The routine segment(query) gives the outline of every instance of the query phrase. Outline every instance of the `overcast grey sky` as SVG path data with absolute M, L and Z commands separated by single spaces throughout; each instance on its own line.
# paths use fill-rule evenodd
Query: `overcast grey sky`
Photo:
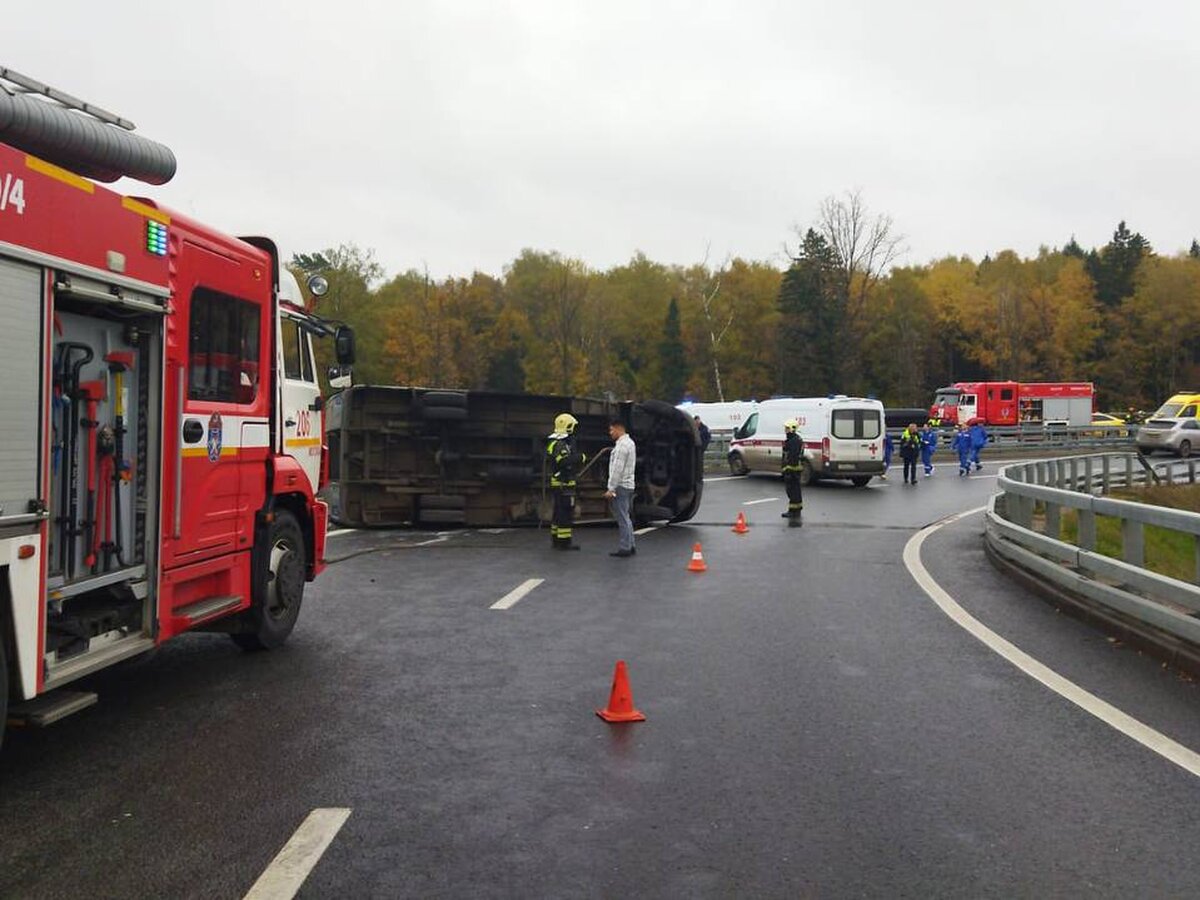
M 1086 247 L 1105 243 L 1122 217 L 1166 254 L 1184 249 L 1200 231 L 1196 213 L 1200 5 L 1180 2 L 753 2 L 417 2 L 209 0 L 203 3 L 71 2 L 6 6 L 0 63 L 131 118 L 143 134 L 173 147 L 180 165 L 175 181 L 159 189 L 122 180 L 117 189 L 157 199 L 228 232 L 269 234 L 291 253 L 351 242 L 373 249 L 389 274 L 426 265 L 434 277 L 500 271 L 525 247 L 558 251 L 600 269 L 625 262 L 639 249 L 658 262 L 687 264 L 732 255 L 778 262 L 796 224 L 809 225 L 823 196 L 859 187 L 871 210 L 889 213 L 907 239 L 906 263 L 1011 248 L 1027 255 L 1075 236 Z

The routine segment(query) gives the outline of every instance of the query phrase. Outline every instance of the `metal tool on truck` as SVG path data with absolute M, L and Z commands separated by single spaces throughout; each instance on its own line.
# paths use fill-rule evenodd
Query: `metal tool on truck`
M 226 631 L 243 648 L 271 648 L 287 639 L 299 613 L 305 583 L 323 571 L 327 507 L 316 495 L 324 481 L 323 408 L 311 344 L 313 337 L 334 336 L 340 365 L 352 363 L 353 333 L 306 313 L 299 287 L 265 237 L 234 238 L 145 199 L 120 195 L 95 183 L 125 176 L 160 185 L 175 174 L 172 151 L 136 134 L 124 119 L 0 67 L 0 318 L 0 703 L 0 716 L 42 725 L 95 701 L 94 695 L 60 690 L 83 676 L 147 651 L 186 630 Z

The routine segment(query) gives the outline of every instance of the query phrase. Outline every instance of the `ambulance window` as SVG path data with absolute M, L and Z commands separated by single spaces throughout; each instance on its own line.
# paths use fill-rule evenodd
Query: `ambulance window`
M 205 288 L 197 288 L 191 297 L 189 332 L 189 377 L 188 398 L 194 400 L 246 404 L 253 403 L 258 394 L 259 376 L 260 310 L 256 304 Z
M 880 436 L 880 416 L 877 410 L 850 409 L 848 410 L 834 410 L 832 416 L 832 432 L 834 437 L 841 439 L 873 439 Z
M 741 439 L 750 437 L 754 435 L 756 431 L 758 420 L 758 413 L 754 413 L 735 431 L 735 438 Z
M 1002 401 L 1011 401 L 1013 398 L 1014 390 L 1010 388 L 1001 389 L 1000 397 Z
M 1177 416 L 1184 418 L 1195 417 L 1197 413 L 1197 406 L 1193 404 L 1184 407 Z
M 301 379 L 302 375 L 301 353 L 302 349 L 301 333 L 298 324 L 295 320 L 284 317 L 280 320 L 281 341 L 284 363 L 284 374 L 287 379 Z

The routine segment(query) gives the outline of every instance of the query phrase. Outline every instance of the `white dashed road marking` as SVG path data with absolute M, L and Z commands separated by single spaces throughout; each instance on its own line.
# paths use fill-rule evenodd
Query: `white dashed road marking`
M 656 530 L 662 526 L 649 526 L 636 530 L 633 532 L 635 536 L 639 536 Z
M 313 810 L 273 860 L 246 895 L 246 900 L 290 900 L 297 892 L 351 813 L 350 808 L 321 808 Z
M 935 581 L 921 562 L 920 551 L 925 540 L 941 528 L 962 518 L 983 511 L 983 506 L 950 517 L 923 529 L 909 540 L 903 552 L 904 562 L 910 573 L 927 595 L 957 624 L 1020 670 L 1092 715 L 1166 759 L 1194 775 L 1200 776 L 1200 755 L 1132 717 L 1060 675 L 992 631 L 968 613 Z
M 327 538 L 355 532 L 355 529 L 344 528 L 346 529 L 338 529 L 331 531 L 327 531 L 326 536 Z
M 764 503 L 773 502 L 777 502 L 780 498 L 775 498 L 766 498 L 744 502 L 743 505 L 754 505 Z
M 544 579 L 528 579 L 516 588 L 494 603 L 488 608 L 496 610 L 505 610 L 509 609 L 538 586 L 543 583 Z

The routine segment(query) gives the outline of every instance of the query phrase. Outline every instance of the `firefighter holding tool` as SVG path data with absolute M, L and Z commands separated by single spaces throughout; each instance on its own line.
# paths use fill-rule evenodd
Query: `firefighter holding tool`
M 546 451 L 550 472 L 550 482 L 553 506 L 550 530 L 553 550 L 578 550 L 579 546 L 572 541 L 573 532 L 576 480 L 580 469 L 586 461 L 585 455 L 578 450 L 574 435 L 579 422 L 570 413 L 562 413 L 555 418 L 554 432 L 549 435 Z
M 790 419 L 784 422 L 785 438 L 782 450 L 782 470 L 788 501 L 788 509 L 781 517 L 788 519 L 789 527 L 798 527 L 802 524 L 801 517 L 803 505 L 802 492 L 803 443 L 798 434 L 798 423 L 796 419 Z

